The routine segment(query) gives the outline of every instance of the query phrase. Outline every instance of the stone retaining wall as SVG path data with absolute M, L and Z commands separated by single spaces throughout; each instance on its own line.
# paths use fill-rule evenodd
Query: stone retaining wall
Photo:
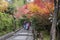
M 0 37 L 0 40 L 5 40 L 10 37 L 14 35 L 12 34 L 14 34 L 21 29 L 23 28 L 21 28 L 15 31 L 16 32 L 11 32 L 7 34 Z

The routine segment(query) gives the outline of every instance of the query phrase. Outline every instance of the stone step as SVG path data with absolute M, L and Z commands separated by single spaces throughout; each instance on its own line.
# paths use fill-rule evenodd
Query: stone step
M 33 36 L 32 33 L 17 33 L 19 34 L 14 34 L 14 36 Z
M 27 30 L 21 29 L 21 30 L 14 34 L 13 35 L 13 36 L 5 40 L 33 40 L 33 35 L 31 30 Z

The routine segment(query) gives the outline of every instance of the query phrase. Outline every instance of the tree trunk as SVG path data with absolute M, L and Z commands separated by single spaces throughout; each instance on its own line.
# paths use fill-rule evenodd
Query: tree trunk
M 32 40 L 35 40 L 35 30 L 32 30 L 33 35 L 34 39 Z
M 57 40 L 60 40 L 60 25 L 58 25 L 57 30 Z M 58 0 L 58 13 L 59 13 L 60 9 L 60 6 L 59 8 L 60 4 L 60 0 Z M 58 23 L 60 24 L 59 21 Z M 58 14 L 58 15 L 59 15 L 59 14 Z
M 14 16 L 15 15 L 12 15 L 14 20 L 13 21 L 13 28 L 14 26 L 13 31 L 17 30 L 16 29 L 16 20 Z
M 39 37 L 40 39 L 38 40 L 43 40 L 43 33 L 41 32 L 39 33 Z
M 57 33 L 57 40 L 60 40 L 60 32 L 58 30 Z
M 54 4 L 55 8 L 54 9 L 53 20 L 51 29 L 50 34 L 51 37 L 50 40 L 55 40 L 56 38 L 56 32 L 57 20 L 57 14 L 58 8 L 56 4 L 56 0 L 54 0 Z

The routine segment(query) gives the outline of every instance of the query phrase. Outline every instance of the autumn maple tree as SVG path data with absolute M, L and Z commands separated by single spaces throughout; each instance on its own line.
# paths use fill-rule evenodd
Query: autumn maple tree
M 33 2 L 26 4 L 20 9 L 20 12 L 23 12 L 21 13 L 27 16 L 27 18 L 33 18 L 32 21 L 34 25 L 35 23 L 34 27 L 35 26 L 36 29 L 37 27 L 37 30 L 35 30 L 39 32 L 39 36 L 41 32 L 40 29 L 43 30 L 45 25 L 49 25 L 50 23 L 48 19 L 51 12 L 53 15 L 54 9 L 54 0 L 34 0 Z M 42 37 L 41 40 L 43 40 Z
M 33 14 L 33 13 L 38 12 L 40 14 L 46 14 L 47 13 L 48 14 L 52 12 L 53 14 L 54 9 L 54 5 L 53 1 L 51 2 L 50 2 L 46 0 L 45 1 L 41 0 L 33 0 L 35 1 L 28 4 L 25 4 L 20 10 L 21 12 L 25 14 L 29 14 L 29 12 Z

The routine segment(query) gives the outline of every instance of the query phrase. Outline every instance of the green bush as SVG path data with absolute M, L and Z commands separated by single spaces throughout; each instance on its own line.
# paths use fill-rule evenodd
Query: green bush
M 16 29 L 19 29 L 21 27 L 20 20 L 18 19 L 14 20 L 16 21 L 16 25 L 15 23 L 16 26 Z
M 20 19 L 21 20 L 17 19 L 14 19 L 12 15 L 4 13 L 2 13 L 0 11 L 0 36 L 9 32 L 13 31 L 17 29 L 19 29 L 22 24 L 20 24 L 24 21 Z
M 0 11 L 0 31 L 11 31 L 13 26 L 13 21 L 12 23 L 13 19 L 11 15 L 10 17 L 9 14 L 1 13 Z
M 14 15 L 12 14 L 16 11 L 16 7 L 13 5 L 9 5 L 9 6 L 5 12 L 7 14 Z

